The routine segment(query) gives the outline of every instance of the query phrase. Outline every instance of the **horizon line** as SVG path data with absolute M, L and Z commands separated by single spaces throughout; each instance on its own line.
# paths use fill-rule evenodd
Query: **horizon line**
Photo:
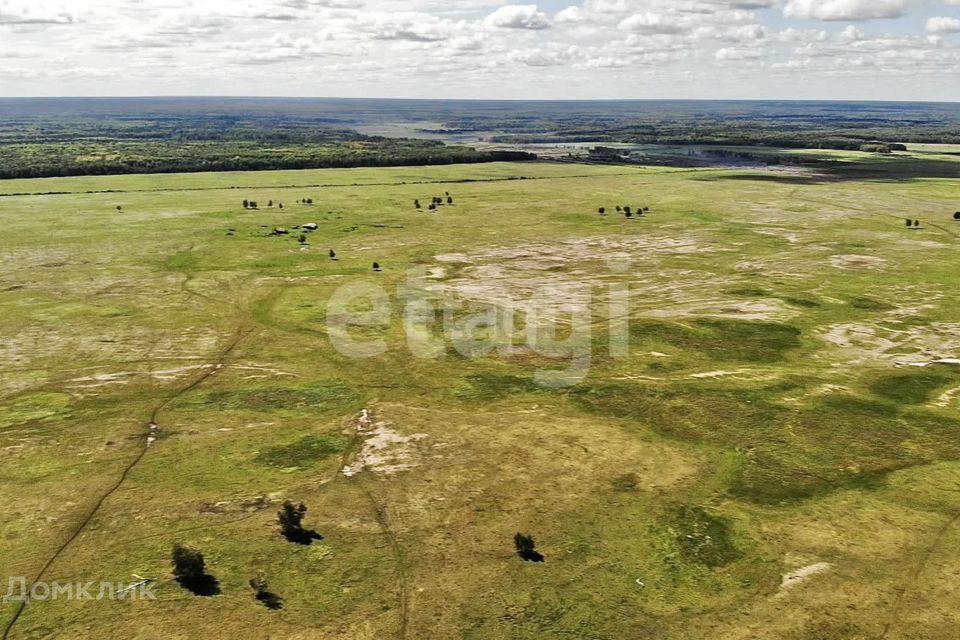
M 839 99 L 817 98 L 446 98 L 327 96 L 239 95 L 160 94 L 156 95 L 115 95 L 92 96 L 74 95 L 48 96 L 0 96 L 0 101 L 13 100 L 133 100 L 188 99 L 256 100 L 324 100 L 365 101 L 478 102 L 490 103 L 499 102 L 566 103 L 627 102 L 646 103 L 667 102 L 746 102 L 761 103 L 768 102 L 825 103 L 925 104 L 960 104 L 959 100 L 855 99 L 847 98 Z

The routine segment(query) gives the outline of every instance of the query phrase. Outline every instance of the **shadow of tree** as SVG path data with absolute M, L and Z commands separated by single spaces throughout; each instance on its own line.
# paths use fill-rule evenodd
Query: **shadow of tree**
M 183 587 L 196 596 L 207 597 L 218 595 L 221 593 L 219 582 L 215 577 L 209 574 L 204 574 L 195 578 L 177 578 L 177 582 Z
M 299 530 L 284 532 L 282 534 L 287 541 L 297 544 L 307 546 L 311 545 L 316 540 L 322 540 L 324 537 L 314 530 L 299 529 Z
M 267 608 L 271 610 L 281 610 L 283 607 L 283 598 L 272 592 L 264 590 L 259 592 L 255 595 L 255 599 Z

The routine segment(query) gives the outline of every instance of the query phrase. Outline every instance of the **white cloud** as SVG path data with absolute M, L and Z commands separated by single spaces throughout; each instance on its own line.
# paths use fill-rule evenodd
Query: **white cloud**
M 837 36 L 841 41 L 850 42 L 855 42 L 865 39 L 865 33 L 854 25 L 849 25 Z
M 734 48 L 726 47 L 720 49 L 715 52 L 715 58 L 720 61 L 741 60 L 746 60 L 762 58 L 764 54 L 763 50 L 748 48 Z
M 74 13 L 69 12 L 64 5 L 52 5 L 46 2 L 29 2 L 22 0 L 0 0 L 0 26 L 7 25 L 23 25 L 70 24 L 75 21 Z
M 936 34 L 945 34 L 960 33 L 960 19 L 953 17 L 937 16 L 929 19 L 926 24 L 926 29 L 929 33 Z
M 588 19 L 588 16 L 586 12 L 578 6 L 570 6 L 557 13 L 555 17 L 556 22 L 561 23 L 577 23 L 582 22 Z
M 537 5 L 506 5 L 491 13 L 485 20 L 486 24 L 493 27 L 502 28 L 537 30 L 549 28 L 550 23 L 546 13 L 539 11 Z
M 877 19 L 891 19 L 903 16 L 910 8 L 916 4 L 916 0 L 787 0 L 783 12 L 787 18 L 812 19 L 828 21 L 859 21 Z
M 960 42 L 953 10 L 960 0 L 567 0 L 525 4 L 520 0 L 180 0 L 0 0 L 0 58 L 5 59 L 0 94 L 86 93 L 142 93 L 145 86 L 158 93 L 266 94 L 488 97 L 652 97 L 730 95 L 769 97 L 781 85 L 789 98 L 792 91 L 819 92 L 820 97 L 847 97 L 862 81 L 866 97 L 875 97 L 875 87 L 886 87 L 883 97 L 920 97 L 914 89 L 922 82 L 939 89 L 934 98 L 960 100 L 960 83 L 943 82 L 960 74 Z M 937 13 L 912 10 L 939 5 L 943 15 L 926 20 Z M 95 69 L 111 70 L 95 83 L 88 82 Z M 889 18 L 869 30 L 860 21 Z M 822 28 L 810 29 L 808 20 L 823 21 Z M 791 82 L 777 85 L 785 74 L 791 74 Z
M 678 17 L 668 17 L 661 14 L 649 12 L 632 14 L 620 22 L 619 28 L 627 31 L 656 34 L 677 34 L 686 32 L 690 29 L 682 23 L 682 18 Z

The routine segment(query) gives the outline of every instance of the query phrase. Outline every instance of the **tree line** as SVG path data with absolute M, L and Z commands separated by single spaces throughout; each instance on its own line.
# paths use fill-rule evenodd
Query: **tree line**
M 360 146 L 347 144 L 305 145 L 266 148 L 256 144 L 231 142 L 223 143 L 178 144 L 165 141 L 135 143 L 117 142 L 94 145 L 62 143 L 0 145 L 0 179 L 132 174 L 179 173 L 228 171 L 240 171 L 437 165 L 535 160 L 536 156 L 528 153 L 509 151 L 481 151 L 471 148 L 404 140 L 383 140 Z

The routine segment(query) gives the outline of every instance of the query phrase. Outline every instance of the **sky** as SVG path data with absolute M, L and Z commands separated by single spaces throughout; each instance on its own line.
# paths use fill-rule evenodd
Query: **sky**
M 960 101 L 960 0 L 542 0 L 535 4 L 491 0 L 0 0 L 0 96 L 102 96 L 203 95 L 514 99 L 820 99 Z

